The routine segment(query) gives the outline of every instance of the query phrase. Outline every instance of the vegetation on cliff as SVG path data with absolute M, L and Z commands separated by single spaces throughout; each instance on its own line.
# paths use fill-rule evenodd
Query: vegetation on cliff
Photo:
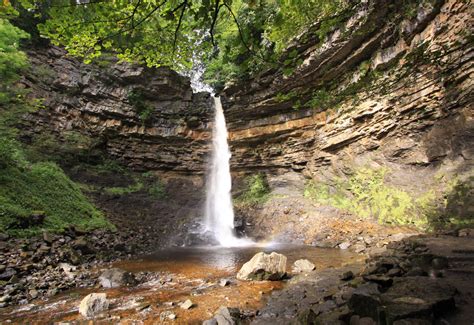
M 38 108 L 39 102 L 35 99 L 29 99 L 27 91 L 17 85 L 21 71 L 28 67 L 27 55 L 19 49 L 21 39 L 27 38 L 28 34 L 10 23 L 6 18 L 14 16 L 15 12 L 11 11 L 7 12 L 2 11 L 0 17 L 0 77 L 2 81 L 0 86 L 0 231 L 16 235 L 28 235 L 36 233 L 44 229 L 59 231 L 72 225 L 85 229 L 104 227 L 111 227 L 100 211 L 95 208 L 82 193 L 78 186 L 66 176 L 60 167 L 53 163 L 44 161 L 33 163 L 27 159 L 25 150 L 17 140 L 18 128 L 21 118 L 24 114 Z
M 83 57 L 86 62 L 91 62 L 99 58 L 105 53 L 113 53 L 122 60 L 144 63 L 150 66 L 169 66 L 176 70 L 187 70 L 197 61 L 205 61 L 207 67 L 206 80 L 215 86 L 220 87 L 227 81 L 250 76 L 266 68 L 277 67 L 284 51 L 291 40 L 311 25 L 319 24 L 317 36 L 322 37 L 346 16 L 357 2 L 320 0 L 302 1 L 264 0 L 257 1 L 231 0 L 176 1 L 178 0 L 90 1 L 73 3 L 61 0 L 42 2 L 23 0 L 10 3 L 25 16 L 34 14 L 39 27 L 29 26 L 34 32 L 50 39 L 56 44 L 65 46 L 70 54 Z M 291 54 L 282 59 L 287 66 L 293 65 L 296 53 Z

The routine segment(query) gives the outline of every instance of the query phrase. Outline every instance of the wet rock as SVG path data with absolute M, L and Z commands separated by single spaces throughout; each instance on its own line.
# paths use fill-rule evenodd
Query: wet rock
M 100 275 L 99 280 L 102 287 L 107 288 L 114 288 L 124 286 L 131 286 L 137 283 L 135 276 L 131 273 L 117 268 L 113 268 L 105 271 Z
M 214 316 L 214 318 L 216 321 L 218 325 L 234 325 L 238 323 L 239 323 L 240 317 L 240 310 L 237 308 L 232 308 L 221 306 L 217 311 Z
M 350 271 L 347 271 L 341 274 L 340 277 L 341 280 L 346 281 L 350 280 L 354 278 L 354 276 L 353 272 L 349 270 Z
M 240 270 L 237 275 L 237 279 L 244 280 L 279 280 L 286 275 L 286 263 L 287 259 L 284 255 L 273 252 L 271 254 L 267 254 L 260 252 L 253 256 L 251 260 L 244 264 Z
M 295 324 L 300 325 L 311 325 L 316 323 L 317 315 L 312 309 L 307 309 L 302 311 L 297 315 L 297 319 L 295 323 Z
M 377 308 L 381 305 L 380 292 L 378 289 L 378 285 L 374 283 L 369 283 L 358 286 L 354 291 L 348 302 L 349 307 L 357 314 L 361 316 L 367 316 L 376 319 L 378 318 L 378 313 Z
M 189 299 L 185 301 L 181 304 L 180 303 L 180 308 L 186 310 L 187 310 L 193 307 L 194 305 L 194 303 Z
M 456 289 L 442 281 L 442 279 L 433 279 L 426 277 L 406 277 L 402 278 L 395 278 L 394 283 L 381 297 L 384 306 L 383 313 L 386 323 L 391 324 L 397 320 L 407 318 L 431 319 L 433 315 L 436 317 L 455 309 L 455 304 L 454 297 L 456 293 Z
M 310 272 L 316 269 L 315 265 L 308 260 L 306 259 L 301 259 L 296 261 L 295 261 L 292 268 L 293 273 L 299 273 Z
M 79 308 L 79 313 L 83 316 L 87 318 L 91 318 L 95 317 L 99 313 L 108 309 L 109 303 L 107 299 L 107 295 L 104 293 L 91 293 L 84 298 L 81 302 Z

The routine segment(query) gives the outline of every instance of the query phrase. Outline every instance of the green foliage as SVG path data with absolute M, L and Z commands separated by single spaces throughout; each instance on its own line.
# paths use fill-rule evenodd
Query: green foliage
M 256 174 L 254 175 L 248 176 L 245 180 L 246 187 L 243 193 L 236 198 L 235 202 L 238 204 L 250 205 L 255 204 L 260 204 L 265 202 L 269 199 L 270 190 L 265 174 Z
M 105 193 L 109 194 L 110 195 L 117 195 L 119 196 L 134 193 L 139 191 L 143 189 L 144 185 L 141 181 L 136 180 L 135 184 L 130 185 L 126 187 L 115 187 L 105 188 Z
M 275 97 L 275 101 L 279 102 L 280 103 L 288 101 L 296 97 L 297 97 L 297 93 L 295 91 L 291 91 L 289 92 L 284 94 L 282 93 L 277 93 Z
M 135 109 L 140 119 L 143 123 L 148 122 L 154 112 L 154 108 L 146 102 L 145 98 L 142 92 L 143 91 L 137 90 L 139 89 L 135 89 L 131 91 L 130 91 L 128 95 L 128 100 L 130 103 Z
M 95 207 L 85 197 L 78 186 L 68 178 L 58 166 L 52 163 L 36 163 L 23 168 L 14 165 L 10 165 L 0 170 L 0 214 L 0 231 L 5 231 L 11 234 L 24 236 L 37 233 L 44 229 L 55 231 L 60 231 L 69 226 L 73 225 L 85 230 L 103 227 L 113 227 Z M 44 211 L 46 218 L 44 224 L 24 229 L 18 226 L 20 221 L 31 217 L 36 211 Z
M 387 169 L 383 168 L 378 169 L 360 168 L 347 180 L 336 178 L 332 187 L 326 184 L 311 181 L 306 184 L 304 195 L 322 204 L 330 205 L 355 214 L 361 217 L 377 219 L 381 223 L 385 223 L 397 225 L 413 225 L 417 227 L 424 228 L 428 226 L 428 217 L 432 212 L 435 207 L 435 198 L 434 193 L 429 191 L 417 198 L 413 198 L 408 192 L 398 188 L 386 185 L 384 181 L 387 173 Z
M 160 199 L 162 199 L 166 197 L 167 196 L 166 189 L 163 183 L 159 180 L 158 180 L 148 186 L 148 194 L 155 198 Z

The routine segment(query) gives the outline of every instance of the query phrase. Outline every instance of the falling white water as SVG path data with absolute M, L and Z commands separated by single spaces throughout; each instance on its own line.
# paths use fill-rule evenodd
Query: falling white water
M 222 246 L 231 247 L 248 245 L 252 243 L 250 240 L 237 238 L 234 232 L 234 215 L 231 194 L 231 178 L 229 161 L 231 156 L 228 145 L 227 138 L 228 136 L 224 114 L 220 98 L 214 96 L 215 112 L 215 121 L 213 130 L 212 151 L 212 159 L 208 178 L 206 206 L 206 226 L 214 235 L 216 239 Z

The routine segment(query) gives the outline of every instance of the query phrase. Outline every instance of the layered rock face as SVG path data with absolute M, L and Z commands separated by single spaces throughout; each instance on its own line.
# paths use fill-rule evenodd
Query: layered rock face
M 67 131 L 76 131 L 91 138 L 102 146 L 108 156 L 135 170 L 150 170 L 175 171 L 181 173 L 202 173 L 205 169 L 205 162 L 210 135 L 209 124 L 213 115 L 212 102 L 208 93 L 193 94 L 189 80 L 166 68 L 151 69 L 112 61 L 105 61 L 101 64 L 87 65 L 67 56 L 64 50 L 54 47 L 29 52 L 33 72 L 24 79 L 25 86 L 31 89 L 35 98 L 42 99 L 41 105 L 45 107 L 30 116 L 31 127 L 25 133 L 32 137 L 41 132 L 49 131 L 62 138 Z
M 288 53 L 296 53 L 294 71 L 286 76 L 282 69 L 269 71 L 249 83 L 228 87 L 224 92 L 226 100 L 224 104 L 228 124 L 232 156 L 233 171 L 246 173 L 264 171 L 269 175 L 281 175 L 289 172 L 301 174 L 329 187 L 330 194 L 337 180 L 349 178 L 359 168 L 386 169 L 385 184 L 415 195 L 425 195 L 430 191 L 449 200 L 449 182 L 460 182 L 466 193 L 472 193 L 474 156 L 473 59 L 472 37 L 468 31 L 473 23 L 473 9 L 465 1 L 429 1 L 407 7 L 390 5 L 388 1 L 376 0 L 361 3 L 343 24 L 337 26 L 321 40 L 316 35 L 318 24 L 288 48 Z M 470 194 L 447 206 L 451 213 L 472 219 L 474 202 Z M 279 213 L 274 209 L 265 213 L 268 222 L 258 221 L 271 228 L 270 222 L 277 223 Z

